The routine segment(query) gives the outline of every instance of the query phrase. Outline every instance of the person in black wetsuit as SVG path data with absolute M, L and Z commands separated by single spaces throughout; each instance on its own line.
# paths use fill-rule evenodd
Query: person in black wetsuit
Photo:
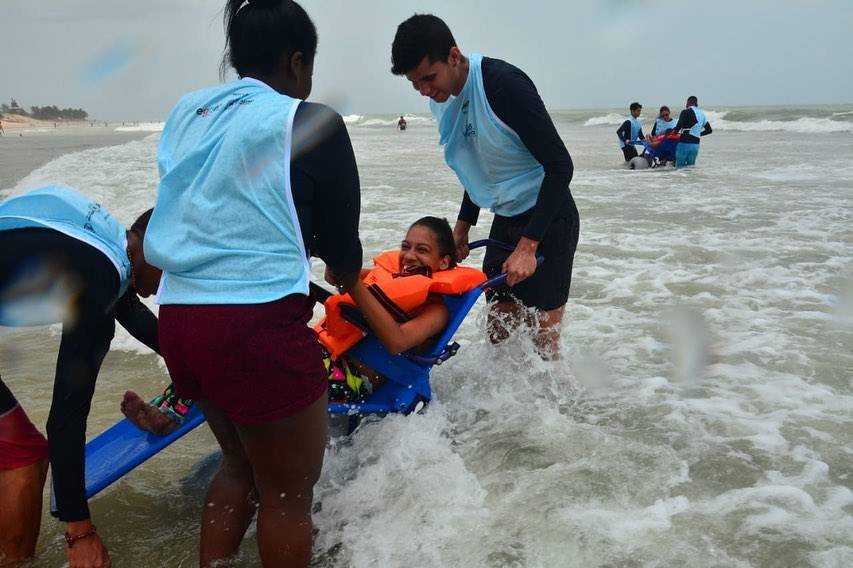
M 675 131 L 681 134 L 676 151 L 676 168 L 695 165 L 699 150 L 700 138 L 713 132 L 705 114 L 698 106 L 698 100 L 696 96 L 689 96 L 687 101 L 685 110 L 681 111 Z
M 630 115 L 620 126 L 616 131 L 625 162 L 630 162 L 633 158 L 639 156 L 633 144 L 634 141 L 645 139 L 639 117 L 642 111 L 642 105 L 637 102 L 632 102 L 629 107 Z
M 573 163 L 530 77 L 506 61 L 475 55 L 464 57 L 447 25 L 435 15 L 419 14 L 399 24 L 392 46 L 392 74 L 405 76 L 422 95 L 430 98 L 432 111 L 437 120 L 447 163 L 457 174 L 465 190 L 454 232 L 460 261 L 467 256 L 470 227 L 476 224 L 482 206 L 496 212 L 489 238 L 507 242 L 514 248 L 510 253 L 495 247 L 487 247 L 483 270 L 490 276 L 507 271 L 509 288 L 487 293 L 492 305 L 489 316 L 489 334 L 494 343 L 505 339 L 510 330 L 527 319 L 519 304 L 535 309 L 541 326 L 535 342 L 543 356 L 558 357 L 560 328 L 570 288 L 573 259 L 579 235 L 579 215 L 568 186 L 573 174 Z M 544 256 L 545 262 L 537 268 L 536 255 Z
M 320 475 L 327 442 L 327 379 L 315 333 L 308 325 L 315 303 L 307 296 L 310 271 L 307 255 L 318 255 L 326 262 L 329 279 L 347 289 L 361 273 L 362 249 L 358 234 L 360 191 L 355 160 L 343 119 L 330 108 L 303 102 L 311 93 L 318 38 L 316 28 L 304 8 L 292 0 L 227 0 L 223 13 L 226 51 L 221 68 L 233 68 L 239 79 L 185 94 L 170 113 L 158 149 L 160 181 L 155 209 L 146 236 L 146 259 L 165 270 L 158 297 L 160 334 L 164 359 L 178 394 L 195 400 L 223 452 L 223 462 L 211 481 L 204 502 L 217 505 L 201 509 L 199 565 L 208 566 L 231 562 L 257 510 L 257 542 L 261 563 L 266 566 L 308 566 L 311 558 L 313 488 Z
M 67 556 L 70 566 L 109 566 L 109 555 L 91 520 L 85 493 L 84 456 L 86 421 L 100 366 L 109 349 L 116 321 L 152 350 L 159 352 L 157 319 L 138 299 L 156 292 L 161 272 L 145 262 L 141 245 L 151 211 L 144 213 L 127 231 L 96 203 L 64 186 L 49 186 L 0 203 L 0 325 L 11 326 L 63 323 L 53 388 L 53 397 L 47 425 L 48 441 L 32 424 L 8 387 L 0 379 L 0 564 L 33 556 L 40 526 L 42 489 L 49 455 L 56 505 L 53 514 L 66 523 Z
M 327 271 L 327 279 L 338 283 L 338 275 L 357 274 L 361 267 L 362 252 L 357 230 L 360 213 L 360 182 L 349 135 L 342 117 L 325 105 L 303 101 L 297 109 L 294 121 L 294 135 L 293 160 L 291 164 L 291 188 L 303 239 L 310 255 L 323 258 L 331 269 Z M 180 399 L 171 384 L 150 403 L 131 390 L 126 392 L 121 404 L 121 410 L 128 420 L 140 429 L 159 435 L 165 435 L 177 429 L 183 422 L 183 418 L 193 403 L 191 399 Z M 324 203 L 341 203 L 341 208 L 325 208 Z

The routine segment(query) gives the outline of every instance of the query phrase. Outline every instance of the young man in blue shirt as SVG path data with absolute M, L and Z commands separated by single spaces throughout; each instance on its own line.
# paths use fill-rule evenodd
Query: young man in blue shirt
M 573 163 L 532 81 L 520 69 L 504 61 L 475 54 L 463 55 L 446 23 L 434 15 L 418 14 L 399 24 L 392 46 L 392 73 L 405 76 L 422 95 L 430 98 L 431 109 L 438 125 L 446 161 L 456 173 L 465 190 L 454 233 L 460 259 L 467 257 L 469 229 L 476 224 L 481 207 L 491 209 L 495 214 L 489 237 L 512 245 L 511 252 L 488 246 L 482 269 L 490 276 L 506 271 L 508 288 L 487 293 L 492 305 L 489 316 L 489 336 L 495 343 L 504 339 L 511 329 L 528 319 L 522 306 L 535 309 L 540 325 L 536 343 L 544 357 L 557 357 L 561 323 L 569 293 L 573 259 L 579 234 L 579 215 L 568 186 L 573 174 Z M 545 262 L 537 268 L 536 255 L 544 256 Z

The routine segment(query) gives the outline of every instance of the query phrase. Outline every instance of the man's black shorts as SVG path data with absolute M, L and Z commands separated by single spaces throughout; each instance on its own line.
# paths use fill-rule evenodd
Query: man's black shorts
M 519 299 L 525 306 L 544 311 L 556 309 L 566 304 L 570 290 L 573 260 L 579 238 L 579 218 L 573 202 L 566 209 L 564 214 L 558 215 L 548 228 L 538 246 L 537 255 L 544 256 L 544 261 L 532 276 L 511 288 L 504 286 L 486 293 L 488 302 L 513 302 Z M 532 214 L 532 210 L 513 217 L 495 216 L 490 233 L 489 238 L 513 245 L 517 244 Z M 490 278 L 500 273 L 504 262 L 512 253 L 488 246 L 483 263 L 483 270 Z

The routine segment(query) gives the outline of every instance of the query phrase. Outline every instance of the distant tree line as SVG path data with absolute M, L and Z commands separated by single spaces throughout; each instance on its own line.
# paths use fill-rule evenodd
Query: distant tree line
M 31 105 L 29 113 L 20 106 L 13 97 L 9 105 L 4 103 L 0 107 L 0 114 L 15 114 L 41 120 L 86 120 L 88 117 L 88 113 L 82 109 L 65 108 L 61 109 L 53 105 L 40 107 Z

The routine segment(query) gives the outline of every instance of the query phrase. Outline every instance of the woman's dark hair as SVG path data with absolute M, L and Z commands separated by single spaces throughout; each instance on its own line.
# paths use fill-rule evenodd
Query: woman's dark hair
M 456 46 L 456 42 L 449 28 L 443 20 L 431 14 L 417 14 L 402 22 L 398 27 L 392 45 L 392 67 L 391 72 L 395 75 L 402 75 L 416 68 L 426 56 L 431 64 L 438 61 L 447 62 L 451 48 Z
M 456 246 L 452 230 L 447 219 L 430 216 L 425 216 L 412 223 L 409 229 L 418 226 L 423 226 L 431 230 L 435 236 L 438 244 L 438 248 L 440 256 L 449 256 L 450 260 L 449 268 L 456 267 Z
M 659 114 L 663 114 L 665 112 L 670 112 L 670 108 L 669 107 L 664 105 L 660 107 Z
M 289 58 L 293 53 L 302 52 L 306 63 L 313 62 L 317 46 L 317 33 L 313 22 L 305 11 L 298 3 L 291 0 L 227 0 L 224 15 L 224 23 L 226 34 L 226 44 L 220 71 L 223 77 L 229 64 L 241 78 L 250 73 L 270 74 L 280 62 L 283 54 Z
M 153 213 L 153 208 L 148 210 L 141 214 L 131 226 L 130 230 L 136 233 L 143 238 L 151 217 Z

